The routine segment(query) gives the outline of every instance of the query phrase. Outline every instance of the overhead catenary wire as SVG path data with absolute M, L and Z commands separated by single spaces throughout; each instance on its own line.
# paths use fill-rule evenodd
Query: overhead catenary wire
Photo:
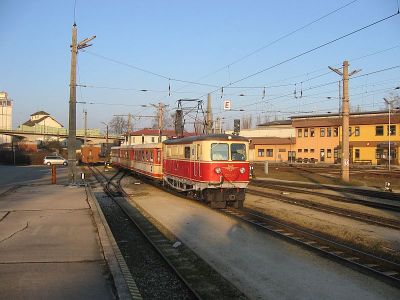
M 352 80 L 369 75 L 392 70 L 399 68 L 400 68 L 400 65 L 396 65 L 398 66 L 394 66 L 378 70 L 374 71 L 364 74 L 356 76 L 350 78 L 350 80 Z M 320 84 L 304 89 L 303 91 L 306 91 L 334 84 L 338 84 L 337 83 L 336 79 L 335 81 L 332 81 Z M 288 93 L 268 100 L 270 101 L 284 97 L 288 97 L 291 95 L 293 95 L 293 92 L 290 93 Z M 259 104 L 265 102 L 263 101 L 258 101 L 254 103 L 250 103 L 246 105 L 239 107 L 240 108 L 248 107 L 254 105 Z
M 400 14 L 398 11 L 396 13 L 380 19 L 376 21 L 357 29 L 339 37 L 324 43 L 308 50 L 291 57 L 280 62 L 260 70 L 256 72 L 241 78 L 235 81 L 224 87 L 230 86 L 248 79 L 267 71 L 289 62 L 322 48 L 334 43 L 345 38 L 376 25 L 392 18 Z M 217 89 L 208 93 L 214 93 L 219 90 Z M 202 97 L 206 96 L 205 93 Z
M 151 71 L 134 65 L 117 60 L 100 54 L 95 53 L 95 52 L 84 49 L 82 51 L 89 54 L 100 58 L 114 63 L 117 64 L 125 66 L 148 74 L 168 80 L 169 82 L 172 81 L 185 83 L 189 83 L 195 85 L 213 87 L 218 87 L 218 86 L 210 84 L 191 81 L 175 78 Z
M 359 0 L 354 0 L 345 4 L 338 8 L 333 10 L 322 16 L 306 24 L 301 26 L 294 30 L 281 36 L 265 45 L 258 48 L 243 56 L 224 66 L 201 77 L 194 81 L 198 81 L 208 77 L 221 71 L 228 68 L 229 72 L 229 84 L 231 84 L 230 71 L 230 67 L 261 51 L 275 44 L 284 39 L 289 37 L 298 32 L 316 23 L 341 10 L 358 1 Z M 188 87 L 187 86 L 181 87 L 183 88 Z

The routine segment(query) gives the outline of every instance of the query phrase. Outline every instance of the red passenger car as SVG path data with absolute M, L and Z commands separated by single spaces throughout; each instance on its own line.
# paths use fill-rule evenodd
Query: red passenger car
M 156 180 L 162 181 L 162 166 L 161 162 L 162 156 L 162 143 L 153 143 L 151 144 L 142 144 L 126 146 L 117 147 L 113 147 L 111 151 L 111 160 L 112 164 L 118 167 L 130 170 L 139 175 L 145 176 L 150 178 Z
M 242 207 L 245 197 L 245 190 L 249 182 L 249 165 L 248 154 L 249 144 L 247 139 L 239 136 L 222 134 L 214 134 L 212 135 L 194 136 L 185 138 L 168 140 L 163 142 L 163 174 L 164 182 L 173 188 L 181 191 L 193 193 L 198 197 L 208 203 L 213 207 L 223 208 L 228 204 L 232 204 L 236 207 Z

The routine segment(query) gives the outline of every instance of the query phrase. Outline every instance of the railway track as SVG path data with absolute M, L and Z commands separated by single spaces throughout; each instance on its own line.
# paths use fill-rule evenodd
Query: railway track
M 358 195 L 387 200 L 396 201 L 400 201 L 400 194 L 396 193 L 392 193 L 384 191 L 364 189 L 360 188 L 351 187 L 347 187 L 328 185 L 321 184 L 319 185 L 311 185 L 307 183 L 303 182 L 290 182 L 290 188 L 298 188 L 318 190 L 323 189 L 334 191 L 352 193 L 350 194 Z M 281 183 L 277 181 L 272 181 L 268 182 L 263 180 L 254 179 L 251 181 L 251 185 L 258 186 L 265 186 L 263 187 L 272 186 L 288 186 L 289 184 L 285 183 Z
M 226 208 L 219 210 L 224 214 L 251 224 L 261 229 L 266 230 L 280 237 L 291 241 L 313 250 L 328 257 L 332 258 L 348 265 L 353 268 L 367 272 L 395 286 L 400 287 L 400 265 L 385 259 L 373 255 L 356 249 L 347 245 L 332 241 L 320 236 L 281 222 L 256 212 L 245 209 Z
M 234 298 L 241 299 L 247 299 L 244 295 L 222 277 L 213 269 L 179 241 L 168 238 L 163 234 L 142 213 L 139 209 L 122 198 L 130 196 L 124 190 L 121 185 L 121 181 L 125 174 L 116 173 L 113 177 L 109 178 L 96 168 L 90 168 L 91 172 L 102 185 L 105 190 L 124 213 L 126 218 L 137 227 L 145 239 L 158 254 L 161 259 L 168 265 L 171 271 L 178 276 L 183 284 L 190 292 L 190 297 L 182 297 L 185 299 L 230 299 Z M 166 298 L 176 298 L 182 299 L 181 295 L 172 295 Z
M 284 192 L 291 192 L 295 193 L 308 194 L 316 196 L 320 196 L 332 200 L 347 203 L 359 204 L 370 207 L 388 210 L 391 211 L 400 212 L 400 202 L 398 206 L 395 200 L 391 199 L 388 197 L 394 194 L 389 194 L 385 200 L 389 200 L 394 202 L 394 204 L 383 203 L 381 202 L 372 201 L 365 199 L 359 199 L 353 196 L 349 195 L 344 196 L 328 194 L 329 193 L 315 191 L 314 187 L 312 188 L 298 187 L 290 186 L 272 182 L 255 181 L 250 184 L 250 187 L 253 186 L 266 188 L 283 191 Z M 345 190 L 341 192 L 346 192 Z
M 285 223 L 264 215 L 260 213 L 245 209 L 237 209 L 229 207 L 224 209 L 217 210 L 225 215 L 235 218 L 269 232 L 279 237 L 290 241 L 317 252 L 329 258 L 349 266 L 360 271 L 365 272 L 397 287 L 400 287 L 400 265 L 394 262 L 357 249 L 347 245 L 331 240 L 327 238 L 294 226 Z
M 312 201 L 301 199 L 289 197 L 285 195 L 273 193 L 269 193 L 265 191 L 260 191 L 256 190 L 248 189 L 247 193 L 250 194 L 278 200 L 286 203 L 311 209 L 348 218 L 366 223 L 395 229 L 400 230 L 400 221 L 375 215 L 369 214 L 341 208 Z

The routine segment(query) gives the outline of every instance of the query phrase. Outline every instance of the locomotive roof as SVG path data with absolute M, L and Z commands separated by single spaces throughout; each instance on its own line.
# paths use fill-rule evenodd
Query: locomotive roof
M 174 139 L 169 139 L 162 142 L 167 145 L 180 144 L 188 144 L 192 143 L 196 141 L 237 141 L 248 142 L 248 139 L 244 137 L 235 135 L 227 134 L 211 134 L 207 135 L 191 136 L 182 138 Z

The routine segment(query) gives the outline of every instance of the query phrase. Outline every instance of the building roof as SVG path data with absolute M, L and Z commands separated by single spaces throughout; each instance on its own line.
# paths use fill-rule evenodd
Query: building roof
M 293 127 L 303 127 L 342 126 L 342 117 L 338 114 L 322 114 L 320 115 L 298 116 L 292 117 L 293 123 Z M 365 125 L 380 124 L 384 124 L 388 123 L 388 111 L 375 111 L 373 112 L 351 113 L 350 112 L 349 125 Z M 391 119 L 393 123 L 400 123 L 400 112 L 393 111 L 391 115 Z
M 126 135 L 135 136 L 143 136 L 141 135 L 148 136 L 158 136 L 159 134 L 159 130 L 157 129 L 145 128 L 135 131 L 127 132 Z M 175 130 L 162 130 L 162 135 L 165 136 L 169 137 L 173 137 L 177 136 Z M 193 133 L 184 132 L 184 136 L 185 136 L 196 135 Z
M 296 119 L 307 118 L 312 118 L 331 117 L 341 117 L 341 114 L 339 113 L 326 113 L 326 114 L 306 115 L 292 116 L 291 118 L 292 120 Z M 356 112 L 350 112 L 349 115 L 352 116 L 371 115 L 375 115 L 388 114 L 388 111 L 386 110 L 381 110 L 380 111 L 376 111 Z
M 40 115 L 45 115 L 49 116 L 50 114 L 44 111 L 40 111 L 36 112 L 32 114 L 31 115 L 31 116 Z
M 289 138 L 273 137 L 255 137 L 249 139 L 250 141 L 250 148 L 253 149 L 255 145 L 295 145 L 296 141 L 296 138 L 292 137 L 293 138 L 287 137 Z
M 23 125 L 32 127 L 33 126 L 34 126 L 44 120 L 48 118 L 50 118 L 59 124 L 63 127 L 64 126 L 52 117 L 49 115 L 47 115 L 39 119 L 35 120 L 29 120 L 22 124 Z
M 274 121 L 268 122 L 261 124 L 256 125 L 258 126 L 275 126 L 286 125 L 290 125 L 292 124 L 292 120 L 278 120 Z

